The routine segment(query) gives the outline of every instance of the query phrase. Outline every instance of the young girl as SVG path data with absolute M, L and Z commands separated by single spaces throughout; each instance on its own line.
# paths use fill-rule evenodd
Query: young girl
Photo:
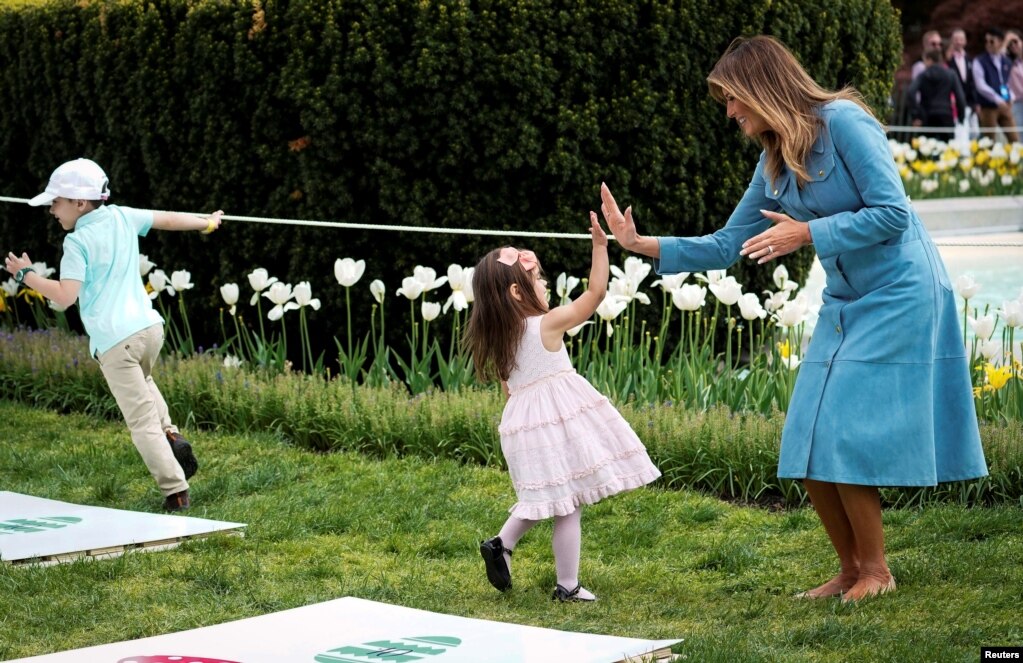
M 498 535 L 480 543 L 489 583 L 502 592 L 511 587 L 510 557 L 519 539 L 540 520 L 554 517 L 553 547 L 557 579 L 552 598 L 562 601 L 593 601 L 596 597 L 580 585 L 578 578 L 582 505 L 653 482 L 660 475 L 635 433 L 608 400 L 575 371 L 563 343 L 563 333 L 591 318 L 605 294 L 608 281 L 607 237 L 591 211 L 592 261 L 588 290 L 571 303 L 549 310 L 541 267 L 533 251 L 505 247 L 491 251 L 477 264 L 473 278 L 474 304 L 465 337 L 481 379 L 500 378 L 507 399 L 499 429 L 503 451 L 518 500 Z

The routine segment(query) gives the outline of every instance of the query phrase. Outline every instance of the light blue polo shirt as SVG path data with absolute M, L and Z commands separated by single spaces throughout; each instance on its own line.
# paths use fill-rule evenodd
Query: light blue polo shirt
M 150 326 L 163 323 L 163 319 L 153 308 L 140 274 L 138 236 L 146 236 L 153 223 L 153 212 L 108 204 L 79 217 L 74 230 L 64 238 L 63 255 L 60 265 L 60 278 L 82 282 L 78 300 L 81 318 L 90 340 L 90 354 L 94 356 L 105 352 L 119 342 Z

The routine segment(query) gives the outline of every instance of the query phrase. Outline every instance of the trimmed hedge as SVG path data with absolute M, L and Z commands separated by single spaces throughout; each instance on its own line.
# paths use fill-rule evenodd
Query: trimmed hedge
M 82 155 L 97 159 L 111 177 L 114 202 L 141 207 L 202 211 L 224 208 L 230 214 L 421 226 L 584 232 L 602 180 L 634 208 L 643 233 L 702 234 L 722 224 L 747 184 L 757 154 L 706 92 L 705 76 L 733 36 L 772 33 L 791 46 L 814 77 L 826 87 L 855 83 L 877 109 L 883 109 L 901 49 L 897 13 L 886 0 L 694 0 L 687 2 L 566 1 L 234 0 L 59 0 L 39 6 L 0 9 L 0 195 L 31 197 L 59 162 Z M 307 279 L 324 303 L 323 326 L 335 327 L 343 294 L 332 278 L 333 260 L 344 256 L 367 259 L 367 278 L 383 278 L 391 293 L 417 263 L 443 271 L 450 262 L 468 265 L 502 239 L 493 237 L 314 229 L 235 223 L 209 238 L 157 232 L 143 241 L 143 250 L 165 270 L 188 269 L 211 306 L 220 306 L 214 285 L 245 281 L 245 274 L 260 265 L 289 283 Z M 0 249 L 25 251 L 54 265 L 62 232 L 53 221 L 21 206 L 0 203 Z M 586 273 L 588 252 L 585 241 L 533 241 L 549 272 Z M 768 286 L 768 271 L 746 266 L 733 270 L 752 292 Z M 369 306 L 370 295 L 360 282 L 354 304 Z M 211 315 L 204 328 L 212 336 L 215 318 Z M 794 262 L 809 263 L 808 250 Z
M 351 450 L 375 456 L 446 457 L 486 465 L 504 465 L 497 429 L 504 401 L 497 388 L 409 395 L 400 385 L 378 389 L 291 373 L 269 376 L 241 369 L 227 369 L 211 354 L 164 362 L 156 378 L 176 423 L 184 428 L 212 428 L 235 433 L 272 430 L 298 447 L 316 451 Z M 670 403 L 642 404 L 620 403 L 622 413 L 643 440 L 667 487 L 695 489 L 727 499 L 771 505 L 793 505 L 806 501 L 801 482 L 777 479 L 778 447 L 785 415 L 735 414 L 722 407 L 701 411 Z M 66 412 L 84 412 L 116 421 L 121 416 L 95 362 L 87 359 L 88 345 L 84 338 L 49 330 L 40 332 L 0 333 L 0 397 Z M 893 488 L 882 491 L 885 504 L 905 506 L 937 501 L 967 504 L 1023 504 L 1023 421 L 981 422 L 981 435 L 991 475 L 980 480 L 942 484 L 935 488 Z

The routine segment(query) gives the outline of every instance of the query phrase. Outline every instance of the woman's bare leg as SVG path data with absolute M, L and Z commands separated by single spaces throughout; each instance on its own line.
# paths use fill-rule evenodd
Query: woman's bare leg
M 812 503 L 839 558 L 840 564 L 840 573 L 821 585 L 797 595 L 802 598 L 822 598 L 838 596 L 850 590 L 859 580 L 860 564 L 855 530 L 846 512 L 837 484 L 805 479 L 804 484 Z
M 894 579 L 886 563 L 883 528 L 879 492 L 877 487 L 846 484 L 837 484 L 837 490 L 854 535 L 857 556 L 859 563 L 859 575 L 857 581 L 845 594 L 843 600 L 853 601 L 894 590 L 895 586 Z

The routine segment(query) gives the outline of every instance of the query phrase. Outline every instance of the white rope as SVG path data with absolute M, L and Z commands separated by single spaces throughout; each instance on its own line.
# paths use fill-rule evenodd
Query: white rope
M 925 132 L 930 133 L 955 133 L 956 128 L 952 127 L 938 127 L 918 126 L 896 125 L 888 125 L 885 130 L 889 133 L 921 133 Z M 1005 129 L 997 127 L 980 127 L 971 126 L 967 129 L 971 135 L 975 133 L 983 133 L 995 134 Z
M 590 235 L 581 233 L 560 233 L 502 230 L 420 227 L 377 224 L 364 224 L 297 219 L 281 219 L 266 217 L 223 215 L 223 220 L 276 225 L 292 225 L 314 227 L 366 230 L 380 230 L 402 232 L 425 232 L 443 234 L 456 234 L 575 239 L 590 239 Z M 934 243 L 939 246 L 1004 247 L 1023 247 L 1023 243 L 983 242 L 952 242 L 939 240 Z M 19 203 L 27 203 L 29 199 L 0 196 L 0 202 Z M 206 213 L 194 213 L 198 216 L 204 216 Z M 607 235 L 610 240 L 614 239 L 614 235 Z
M 222 220 L 279 225 L 290 225 L 314 227 L 364 230 L 380 230 L 400 232 L 412 232 L 446 234 L 529 237 L 572 239 L 591 239 L 590 233 L 564 233 L 500 230 L 427 227 L 420 227 L 393 225 L 352 223 L 301 219 L 282 219 L 252 216 L 237 216 L 224 214 Z M 28 199 L 0 196 L 0 202 L 27 203 Z M 192 213 L 198 216 L 204 216 L 209 213 Z M 613 235 L 608 235 L 608 239 L 614 239 Z

